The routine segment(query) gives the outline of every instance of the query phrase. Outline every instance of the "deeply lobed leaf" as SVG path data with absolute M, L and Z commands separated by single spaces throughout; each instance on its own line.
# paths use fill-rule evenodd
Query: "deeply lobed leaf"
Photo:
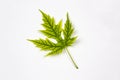
M 45 56 L 56 55 L 62 52 L 66 47 L 70 46 L 75 42 L 77 37 L 72 37 L 72 35 L 74 31 L 73 27 L 71 22 L 70 21 L 68 13 L 67 15 L 67 19 L 64 25 L 64 29 L 62 29 L 62 20 L 60 20 L 56 25 L 54 18 L 49 16 L 49 15 L 40 10 L 38 10 L 42 13 L 43 19 L 42 17 L 43 22 L 42 26 L 46 29 L 42 30 L 39 31 L 41 32 L 47 37 L 44 41 L 44 39 L 32 40 L 28 40 L 30 41 L 36 45 L 36 47 L 40 48 L 42 50 L 47 50 L 51 51 Z M 52 38 L 56 40 L 58 42 L 56 43 L 55 43 L 49 40 L 49 38 Z M 64 38 L 62 38 L 62 34 L 60 33 L 64 32 L 63 33 Z

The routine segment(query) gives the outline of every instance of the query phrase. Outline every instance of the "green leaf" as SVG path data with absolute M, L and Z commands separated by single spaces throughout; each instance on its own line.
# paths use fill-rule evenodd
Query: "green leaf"
M 64 28 L 62 28 L 62 20 L 60 20 L 56 25 L 54 17 L 52 17 L 40 10 L 38 11 L 40 11 L 42 15 L 42 19 L 43 21 L 42 25 L 44 28 L 44 30 L 38 30 L 47 37 L 45 38 L 47 39 L 41 39 L 43 38 L 33 40 L 29 39 L 29 41 L 33 43 L 35 45 L 42 50 L 47 50 L 50 52 L 45 56 L 50 56 L 57 55 L 63 52 L 63 50 L 66 50 L 70 57 L 75 67 L 78 69 L 77 65 L 76 64 L 70 54 L 67 48 L 69 46 L 70 46 L 76 41 L 77 37 L 74 36 L 73 38 L 72 35 L 74 33 L 74 29 L 70 20 L 69 17 L 68 13 L 67 12 L 67 17 L 66 21 L 64 25 Z M 53 42 L 49 39 L 51 38 L 57 41 L 56 43 Z M 62 31 L 63 33 L 63 35 L 62 35 Z M 64 36 L 65 37 L 61 37 L 63 36 Z

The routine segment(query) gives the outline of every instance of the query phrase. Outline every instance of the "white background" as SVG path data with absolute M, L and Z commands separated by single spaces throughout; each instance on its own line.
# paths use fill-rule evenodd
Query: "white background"
M 0 3 L 0 80 L 120 80 L 120 0 L 1 0 Z M 31 43 L 26 40 L 27 39 L 35 39 L 44 36 L 40 34 L 39 35 L 38 30 L 42 29 L 41 22 L 42 24 L 42 19 L 41 15 L 38 10 L 39 9 L 40 9 L 49 14 L 55 17 L 58 22 L 62 18 L 64 22 L 66 18 L 66 13 L 69 12 L 69 14 L 76 31 L 75 34 L 78 35 L 78 39 L 77 44 L 76 44 L 72 47 L 69 48 L 70 51 L 75 60 L 79 67 L 79 70 L 75 69 L 68 56 L 64 53 L 61 55 L 54 57 L 49 57 L 45 58 L 44 56 L 46 52 L 42 51 L 41 51 L 37 48 Z

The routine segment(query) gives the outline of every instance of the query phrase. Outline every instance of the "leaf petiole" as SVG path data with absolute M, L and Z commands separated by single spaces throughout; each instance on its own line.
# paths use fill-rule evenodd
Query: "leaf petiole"
M 66 47 L 65 49 L 67 52 L 70 58 L 76 69 L 78 69 L 78 67 L 74 60 L 73 59 L 68 49 Z

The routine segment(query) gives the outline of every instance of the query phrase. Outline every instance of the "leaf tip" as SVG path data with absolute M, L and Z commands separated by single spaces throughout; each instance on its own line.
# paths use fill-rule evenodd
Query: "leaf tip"
M 46 57 L 51 56 L 51 54 L 49 53 L 43 56 Z
M 26 39 L 28 41 L 32 41 L 30 39 Z
M 42 10 L 38 9 L 41 14 L 44 15 L 45 14 Z
M 48 55 L 44 55 L 44 57 L 48 57 L 50 55 L 46 54 Z
M 69 19 L 69 13 L 67 11 L 67 19 Z
M 38 9 L 40 13 L 41 11 L 42 13 L 42 10 Z

